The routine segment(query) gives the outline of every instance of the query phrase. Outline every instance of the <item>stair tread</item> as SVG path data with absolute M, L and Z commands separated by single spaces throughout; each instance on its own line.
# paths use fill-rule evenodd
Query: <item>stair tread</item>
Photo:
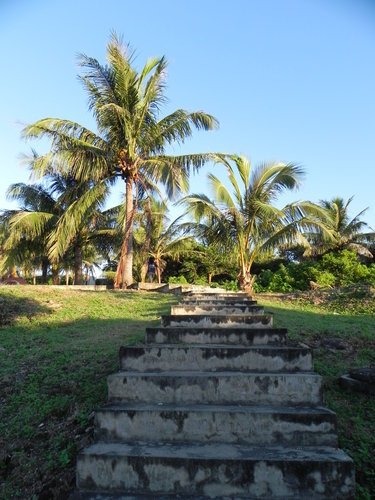
M 161 318 L 170 318 L 177 319 L 194 317 L 195 318 L 207 318 L 211 320 L 216 317 L 223 320 L 223 317 L 231 318 L 233 315 L 237 319 L 238 317 L 251 318 L 262 318 L 265 316 L 273 316 L 273 313 L 266 311 L 263 313 L 254 314 L 250 313 L 235 313 L 209 314 L 205 313 L 193 314 L 185 313 L 187 314 L 170 314 L 162 315 Z
M 81 452 L 81 456 L 105 456 L 113 458 L 125 456 L 129 457 L 187 459 L 199 459 L 215 461 L 232 460 L 280 461 L 347 462 L 352 462 L 351 458 L 341 449 L 325 446 L 295 447 L 273 446 L 255 446 L 232 444 L 212 443 L 149 443 L 138 442 L 134 443 L 95 443 Z
M 306 375 L 320 380 L 322 377 L 313 371 L 281 372 L 272 371 L 268 372 L 260 371 L 229 371 L 225 370 L 215 371 L 192 371 L 182 370 L 180 371 L 174 370 L 172 371 L 152 371 L 148 372 L 126 371 L 120 371 L 108 376 L 111 377 L 133 377 L 131 376 L 138 377 L 162 377 L 177 378 L 188 377 L 199 378 L 222 377 L 237 377 L 253 375 L 258 377 L 262 376 L 293 377 L 300 377 Z
M 243 332 L 254 334 L 260 333 L 264 334 L 271 333 L 287 333 L 287 329 L 285 328 L 263 327 L 265 328 L 250 328 L 245 326 L 235 327 L 230 326 L 225 328 L 214 326 L 185 326 L 181 327 L 175 326 L 158 326 L 154 327 L 147 327 L 146 331 L 151 333 L 159 331 L 168 332 L 180 331 L 195 332 L 193 331 L 201 332 L 199 331 L 218 332 L 228 334 Z
M 190 345 L 184 344 L 183 345 L 177 344 L 156 344 L 142 344 L 130 346 L 121 346 L 120 350 L 133 350 L 142 349 L 146 350 L 157 349 L 170 349 L 193 350 L 205 349 L 209 350 L 222 349 L 242 352 L 240 351 L 269 351 L 275 353 L 282 351 L 295 351 L 308 352 L 312 349 L 308 347 L 296 346 L 284 344 L 280 346 L 268 345 L 253 345 L 249 346 L 221 344 L 194 344 Z
M 187 412 L 191 411 L 200 412 L 208 412 L 225 413 L 229 412 L 238 413 L 280 414 L 311 415 L 326 415 L 335 416 L 334 412 L 326 407 L 318 406 L 276 406 L 253 404 L 240 405 L 226 404 L 203 404 L 159 403 L 107 403 L 95 411 L 112 411 L 116 412 L 131 411 L 164 411 Z

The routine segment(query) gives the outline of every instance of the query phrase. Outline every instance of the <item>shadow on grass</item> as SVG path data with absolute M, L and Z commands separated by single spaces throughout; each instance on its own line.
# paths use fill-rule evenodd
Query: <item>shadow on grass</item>
M 56 323 L 39 327 L 31 330 L 25 326 L 8 328 L 9 338 L 14 338 L 12 347 L 7 343 L 0 354 L 8 361 L 0 366 L 0 498 L 62 498 L 67 498 L 74 485 L 76 455 L 79 450 L 93 441 L 93 424 L 92 413 L 95 408 L 105 403 L 107 399 L 106 377 L 119 369 L 118 351 L 121 345 L 130 345 L 143 342 L 146 327 L 160 323 L 160 319 L 148 320 L 147 316 L 134 320 L 125 317 L 117 319 L 81 319 L 76 321 Z M 161 312 L 156 300 L 152 309 L 153 315 Z M 40 497 L 41 491 L 45 496 Z
M 22 317 L 26 317 L 30 319 L 38 314 L 50 312 L 49 308 L 41 304 L 37 301 L 33 299 L 25 297 L 19 297 L 5 293 L 0 295 L 0 327 L 11 325 L 18 319 Z

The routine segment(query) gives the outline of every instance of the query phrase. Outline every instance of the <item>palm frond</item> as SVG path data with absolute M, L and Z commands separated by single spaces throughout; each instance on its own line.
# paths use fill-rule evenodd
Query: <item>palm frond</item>
M 89 189 L 79 198 L 70 204 L 66 211 L 59 219 L 54 230 L 49 237 L 49 255 L 52 260 L 57 261 L 67 250 L 69 246 L 76 236 L 83 225 L 87 226 L 87 214 L 95 207 L 99 208 L 103 204 L 108 193 L 108 186 L 103 180 Z
M 223 204 L 226 207 L 230 209 L 235 209 L 236 206 L 231 195 L 226 187 L 216 176 L 212 174 L 208 174 L 209 183 L 215 199 L 219 204 Z

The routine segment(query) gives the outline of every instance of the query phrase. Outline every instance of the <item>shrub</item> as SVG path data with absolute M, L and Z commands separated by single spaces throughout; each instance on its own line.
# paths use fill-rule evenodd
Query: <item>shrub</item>
M 228 280 L 220 283 L 219 286 L 223 288 L 228 291 L 232 291 L 237 292 L 238 290 L 238 282 L 235 280 Z
M 348 250 L 344 250 L 337 253 L 328 253 L 324 255 L 321 261 L 320 266 L 323 270 L 328 271 L 334 275 L 336 279 L 335 286 L 345 286 L 361 282 L 367 282 L 367 280 L 370 276 L 369 268 L 365 265 L 359 262 L 355 253 Z
M 195 279 L 193 283 L 195 285 L 208 286 L 208 283 L 206 279 L 202 277 L 199 277 Z
M 322 288 L 333 287 L 340 287 L 360 283 L 358 284 L 367 283 L 375 286 L 375 265 L 367 266 L 359 262 L 355 253 L 348 250 L 344 250 L 340 252 L 325 254 L 320 261 L 309 261 L 300 263 L 280 264 L 276 272 L 267 269 L 260 272 L 254 285 L 255 292 L 263 292 L 267 291 L 276 292 L 304 291 L 309 289 L 312 281 Z
M 168 283 L 173 284 L 188 284 L 188 282 L 184 276 L 183 275 L 181 276 L 172 276 L 168 278 Z

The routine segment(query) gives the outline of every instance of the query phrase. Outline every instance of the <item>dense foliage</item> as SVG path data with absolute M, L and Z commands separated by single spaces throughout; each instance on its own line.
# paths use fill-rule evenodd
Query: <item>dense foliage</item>
M 375 264 L 366 265 L 360 262 L 354 252 L 348 250 L 344 250 L 340 252 L 333 252 L 325 254 L 320 260 L 316 261 L 311 260 L 297 263 L 293 262 L 287 264 L 281 263 L 275 273 L 266 268 L 260 272 L 255 283 L 255 290 L 258 292 L 287 292 L 307 290 L 313 288 L 322 288 L 343 287 L 354 284 L 369 284 L 375 286 Z

